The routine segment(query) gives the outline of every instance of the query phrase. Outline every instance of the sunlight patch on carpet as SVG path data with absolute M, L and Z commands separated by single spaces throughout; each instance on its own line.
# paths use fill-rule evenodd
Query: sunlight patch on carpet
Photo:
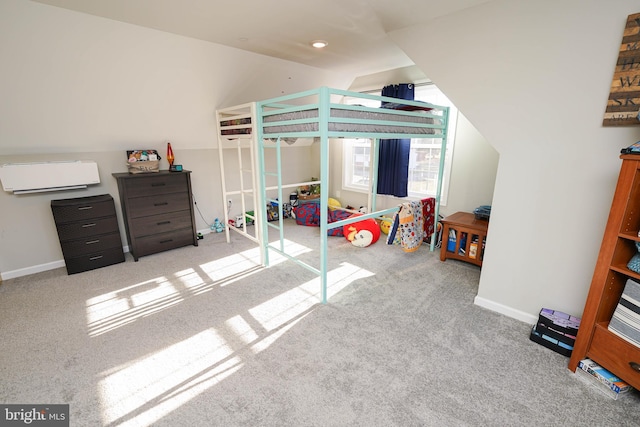
M 258 334 L 254 330 L 241 315 L 237 315 L 225 321 L 225 324 L 229 330 L 233 332 L 244 344 L 249 344 L 259 338 Z
M 251 249 L 219 259 L 214 260 L 200 265 L 201 270 L 216 284 L 220 286 L 226 286 L 257 272 L 261 267 L 260 247 Z M 312 251 L 307 247 L 285 239 L 285 251 L 293 256 L 297 256 Z M 273 266 L 288 260 L 286 257 L 276 254 L 269 254 L 269 265 Z
M 103 421 L 106 426 L 129 426 L 152 425 L 178 408 L 240 370 L 247 361 L 243 361 L 243 347 L 255 355 L 268 348 L 304 318 L 320 307 L 320 276 L 282 293 L 248 310 L 251 320 L 238 313 L 225 321 L 221 329 L 210 328 L 158 351 L 126 363 L 102 373 L 98 388 L 101 398 Z M 122 313 L 137 306 L 142 307 L 158 299 L 176 298 L 176 291 L 168 280 L 146 282 L 88 300 L 93 310 L 93 322 L 107 321 L 110 316 L 120 319 L 120 323 L 134 319 L 135 315 L 121 317 Z M 335 295 L 357 280 L 371 277 L 374 273 L 349 263 L 342 263 L 339 267 L 328 272 L 327 297 Z M 198 286 L 199 281 L 190 269 L 175 274 L 187 288 L 191 285 Z M 98 316 L 108 314 L 106 319 Z M 251 321 L 260 325 L 253 327 Z
M 105 372 L 98 388 L 101 394 L 103 425 L 133 426 L 152 425 L 160 419 L 239 370 L 243 365 L 239 358 L 233 356 L 234 351 L 217 331 L 208 329 L 169 347 Z
M 183 298 L 172 282 L 165 277 L 160 277 L 142 282 L 88 299 L 86 311 L 89 336 L 97 336 L 123 326 L 144 317 L 165 309 L 181 302 Z
M 249 312 L 268 332 L 281 327 L 310 309 L 320 301 L 321 283 L 320 277 L 317 277 L 264 302 L 249 310 Z M 374 273 L 349 263 L 342 263 L 340 267 L 327 272 L 327 299 L 335 295 L 356 280 L 372 276 Z

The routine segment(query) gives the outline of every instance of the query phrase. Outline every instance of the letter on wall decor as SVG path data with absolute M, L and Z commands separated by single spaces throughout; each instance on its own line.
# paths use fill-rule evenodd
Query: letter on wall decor
M 603 122 L 603 126 L 615 126 L 640 125 L 640 13 L 628 15 L 619 52 Z

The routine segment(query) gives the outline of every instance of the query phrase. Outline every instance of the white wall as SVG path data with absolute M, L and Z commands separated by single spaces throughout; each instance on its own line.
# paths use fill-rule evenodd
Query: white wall
M 164 153 L 167 140 L 171 140 L 177 162 L 192 171 L 193 188 L 199 208 L 209 221 L 222 216 L 224 209 L 220 186 L 215 121 L 215 108 L 273 97 L 326 85 L 346 89 L 354 76 L 335 75 L 317 69 L 200 41 L 23 0 L 1 0 L 0 9 L 0 163 L 32 161 L 86 159 L 98 161 L 102 183 L 88 190 L 18 196 L 0 191 L 0 277 L 6 278 L 61 264 L 62 257 L 49 205 L 51 199 L 108 193 L 118 199 L 116 184 L 110 173 L 126 171 L 125 154 L 126 149 L 155 148 Z M 293 153 L 298 163 L 305 164 L 310 156 L 311 148 Z M 206 228 L 205 222 L 196 211 L 197 228 Z M 303 167 L 293 171 L 302 175 L 299 180 L 309 179 Z
M 500 155 L 488 241 L 476 303 L 526 321 L 533 321 L 542 306 L 581 315 L 604 229 L 620 165 L 619 150 L 640 139 L 640 126 L 621 128 L 602 128 L 601 123 L 627 15 L 638 12 L 637 0 L 620 0 L 615 2 L 571 0 L 526 2 L 515 0 L 496 0 L 422 25 L 394 32 L 391 36 L 428 76 L 441 88 Z
M 449 147 L 453 146 L 451 172 L 449 177 L 448 190 L 441 199 L 447 201 L 441 205 L 440 214 L 445 216 L 460 211 L 471 211 L 481 205 L 491 205 L 493 197 L 499 154 L 468 120 L 463 114 L 459 113 L 456 122 L 455 143 L 449 142 Z M 378 90 L 386 85 L 406 82 L 425 83 L 431 81 L 418 66 L 409 66 L 356 78 L 348 89 L 354 91 L 363 91 Z M 343 176 L 342 160 L 343 154 L 341 141 L 335 141 L 330 145 L 331 167 L 331 197 L 337 197 L 343 205 L 358 207 L 367 204 L 367 194 L 342 188 Z M 404 200 L 392 196 L 381 195 L 377 197 L 377 209 L 384 209 L 396 206 Z
M 459 113 L 458 117 L 453 147 L 451 171 L 446 204 L 441 205 L 440 214 L 444 216 L 460 211 L 465 211 L 469 212 L 481 205 L 492 205 L 493 195 L 499 157 L 497 152 L 463 115 Z M 343 158 L 342 142 L 338 140 L 332 142 L 330 147 L 331 165 L 331 197 L 338 198 L 343 206 L 350 205 L 356 207 L 367 205 L 367 194 L 346 189 L 342 187 L 343 177 L 342 156 Z M 377 195 L 377 209 L 384 209 L 393 207 L 402 203 L 405 199 L 384 195 Z M 380 87 L 385 84 L 407 80 L 386 80 Z

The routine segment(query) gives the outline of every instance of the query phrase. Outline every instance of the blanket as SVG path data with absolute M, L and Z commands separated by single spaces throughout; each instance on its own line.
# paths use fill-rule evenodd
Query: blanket
M 297 224 L 307 226 L 320 226 L 320 207 L 319 203 L 303 203 L 294 208 L 295 218 Z M 328 223 L 336 222 L 336 221 L 348 218 L 352 213 L 337 209 L 328 208 Z M 327 230 L 327 235 L 332 236 L 343 236 L 342 226 Z
M 433 234 L 435 219 L 435 198 L 428 198 L 418 201 L 405 202 L 400 205 L 399 210 L 394 217 L 393 222 L 387 237 L 387 244 L 399 243 L 405 252 L 413 252 L 417 250 L 424 240 L 425 241 Z

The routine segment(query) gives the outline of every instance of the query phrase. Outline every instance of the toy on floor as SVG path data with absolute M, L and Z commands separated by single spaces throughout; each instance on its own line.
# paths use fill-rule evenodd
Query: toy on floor
M 341 208 L 341 204 L 337 199 L 333 198 L 328 198 L 328 205 L 329 209 L 334 210 L 337 208 Z
M 224 228 L 221 222 L 218 218 L 215 218 L 213 226 L 213 230 L 217 233 L 220 233 L 224 231 Z
M 361 247 L 366 247 L 376 242 L 380 236 L 380 228 L 377 222 L 371 218 L 349 224 L 343 226 L 343 233 L 346 239 L 351 242 L 354 246 Z M 349 217 L 359 216 L 359 214 L 354 214 Z
M 389 233 L 389 231 L 391 227 L 392 222 L 392 218 L 388 218 L 386 219 L 381 219 L 379 223 L 380 231 L 386 235 L 390 234 Z M 382 217 L 385 218 L 387 217 Z

